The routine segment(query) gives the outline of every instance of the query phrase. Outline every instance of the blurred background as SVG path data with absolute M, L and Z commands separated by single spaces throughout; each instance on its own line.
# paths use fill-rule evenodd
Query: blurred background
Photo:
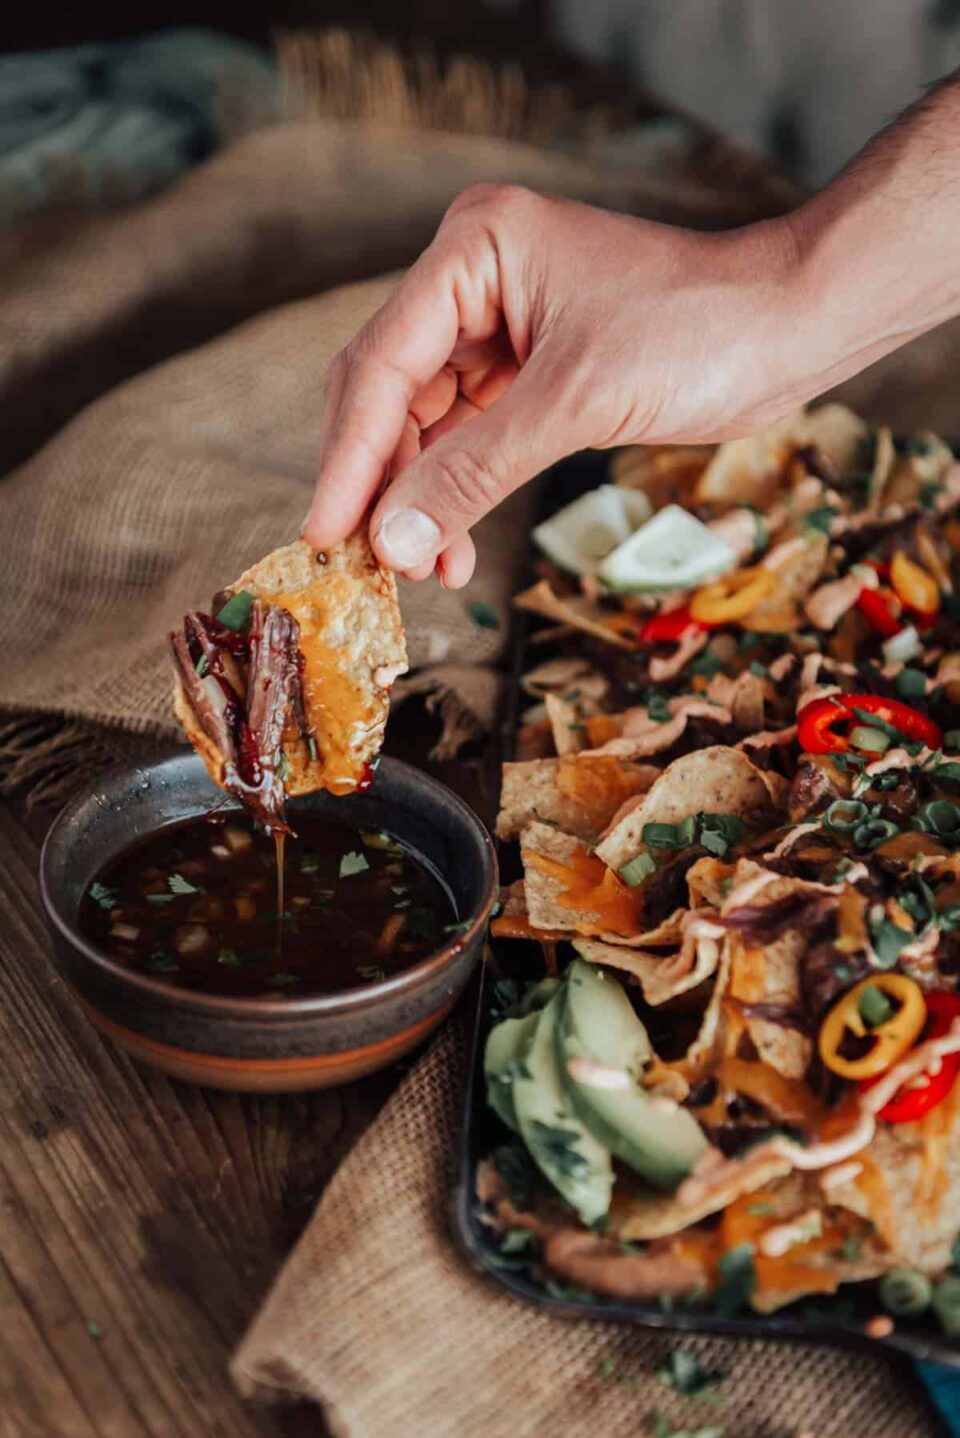
M 654 101 L 699 118 L 730 139 L 771 157 L 785 174 L 805 183 L 820 184 L 925 86 L 960 63 L 960 3 L 956 0 L 687 0 L 461 0 L 454 6 L 439 0 L 238 0 L 146 0 L 132 10 L 102 1 L 43 0 L 27 6 L 6 6 L 0 22 L 0 49 L 5 55 L 95 46 L 191 27 L 195 34 L 170 37 L 155 66 L 209 71 L 218 65 L 238 71 L 305 32 L 348 32 L 366 53 L 373 44 L 409 63 L 442 71 L 460 56 L 511 68 L 527 87 L 554 87 L 553 110 L 593 111 L 594 123 L 623 133 Z M 53 59 L 30 70 L 7 66 L 0 76 L 0 155 L 63 121 L 69 86 L 64 72 L 57 80 Z M 332 53 L 330 34 L 315 37 L 314 68 L 344 63 Z M 541 113 L 529 134 L 540 139 L 546 116 Z M 99 89 L 87 71 L 91 103 Z

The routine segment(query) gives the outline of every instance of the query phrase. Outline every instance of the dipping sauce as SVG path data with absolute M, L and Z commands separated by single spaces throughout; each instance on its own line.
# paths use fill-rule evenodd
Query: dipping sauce
M 278 915 L 277 845 L 245 815 L 232 813 L 221 818 L 202 818 L 171 827 L 126 850 L 102 870 L 83 898 L 79 926 L 97 947 L 125 965 L 184 988 L 231 996 L 303 997 L 352 988 L 400 972 L 442 946 L 460 928 L 449 894 L 425 862 L 388 834 L 364 832 L 322 816 L 296 815 L 296 836 L 287 836 L 283 845 L 283 909 Z

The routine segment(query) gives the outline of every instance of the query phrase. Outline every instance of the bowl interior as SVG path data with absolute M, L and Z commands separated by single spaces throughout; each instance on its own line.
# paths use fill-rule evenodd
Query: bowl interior
M 46 839 L 41 861 L 41 888 L 49 916 L 64 938 L 112 970 L 118 966 L 88 943 L 76 925 L 83 893 L 105 864 L 135 842 L 164 828 L 217 810 L 236 813 L 242 806 L 215 787 L 196 753 L 180 750 L 151 764 L 126 767 L 112 771 L 72 801 L 59 816 Z M 320 793 L 291 800 L 288 811 L 294 829 L 298 812 L 329 813 L 337 819 L 364 829 L 385 829 L 399 838 L 434 869 L 451 895 L 460 919 L 486 916 L 496 892 L 496 862 L 488 833 L 470 808 L 442 784 L 402 761 L 383 758 L 369 790 L 343 797 Z M 414 975 L 419 964 L 403 972 Z

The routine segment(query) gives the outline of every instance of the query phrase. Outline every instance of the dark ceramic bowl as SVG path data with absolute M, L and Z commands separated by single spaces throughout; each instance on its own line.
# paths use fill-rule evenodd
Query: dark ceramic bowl
M 370 790 L 341 799 L 317 793 L 291 802 L 289 814 L 326 811 L 361 828 L 389 830 L 427 859 L 445 882 L 468 929 L 453 935 L 443 948 L 393 977 L 346 991 L 295 1000 L 223 997 L 181 989 L 127 968 L 98 950 L 79 930 L 77 923 L 82 894 L 104 865 L 133 842 L 160 829 L 209 812 L 212 806 L 237 807 L 214 787 L 197 755 L 183 751 L 150 764 L 117 768 L 68 804 L 51 828 L 41 855 L 40 888 L 58 969 L 83 1003 L 93 1023 L 135 1058 L 180 1078 L 218 1088 L 275 1092 L 332 1086 L 380 1069 L 410 1051 L 443 1020 L 463 988 L 479 956 L 497 887 L 496 859 L 488 833 L 467 805 L 440 783 L 402 761 L 383 759 Z

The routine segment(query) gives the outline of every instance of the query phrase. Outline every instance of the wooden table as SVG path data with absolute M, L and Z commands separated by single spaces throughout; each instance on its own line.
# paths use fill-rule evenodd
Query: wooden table
M 241 1401 L 230 1383 L 226 1363 L 331 1174 L 413 1060 L 344 1088 L 300 1096 L 252 1097 L 199 1089 L 138 1067 L 97 1035 L 53 967 L 35 880 L 40 838 L 49 820 L 0 803 L 0 1436 L 6 1438 L 311 1438 L 327 1433 L 318 1410 L 306 1403 L 275 1409 Z M 432 767 L 482 809 L 489 809 L 489 765 Z

